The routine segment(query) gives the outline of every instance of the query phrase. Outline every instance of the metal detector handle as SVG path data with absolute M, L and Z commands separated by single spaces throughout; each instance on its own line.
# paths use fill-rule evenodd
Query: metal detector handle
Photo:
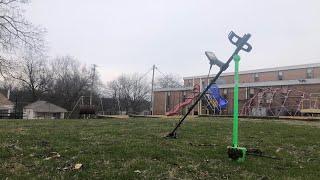
M 248 43 L 247 44 L 248 39 L 252 36 L 249 34 L 245 34 L 242 38 L 240 37 L 232 31 L 231 31 L 228 36 L 229 41 L 234 45 L 238 47 L 241 47 L 241 50 L 243 50 L 247 52 L 250 52 L 252 50 L 252 46 Z
M 237 46 L 239 39 L 242 39 L 232 31 L 231 31 L 228 36 L 229 41 L 234 45 Z M 237 39 L 234 39 L 235 38 Z

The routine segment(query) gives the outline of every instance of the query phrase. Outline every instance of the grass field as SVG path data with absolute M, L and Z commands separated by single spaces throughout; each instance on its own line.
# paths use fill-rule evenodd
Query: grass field
M 280 157 L 281 160 L 249 156 L 244 163 L 238 163 L 228 160 L 226 152 L 226 147 L 231 144 L 231 133 L 232 123 L 231 119 L 203 118 L 196 118 L 189 120 L 183 125 L 178 134 L 178 139 L 166 139 L 162 138 L 175 126 L 177 119 L 151 119 L 135 118 L 131 119 L 75 120 L 34 120 L 30 121 L 18 120 L 0 120 L 0 179 L 28 179 L 32 178 L 43 179 L 88 179 L 92 178 L 115 179 L 265 179 L 320 179 L 320 122 L 296 122 L 265 120 L 241 120 L 240 125 L 240 146 L 259 148 L 269 155 Z M 84 165 L 79 169 L 73 169 L 78 162 Z

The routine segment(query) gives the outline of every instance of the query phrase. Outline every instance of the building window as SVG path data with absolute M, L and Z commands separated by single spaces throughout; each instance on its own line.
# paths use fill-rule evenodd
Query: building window
M 219 77 L 216 81 L 216 84 L 219 84 L 217 85 L 222 84 L 226 84 L 226 83 L 225 79 L 224 79 L 220 77 L 220 79 Z
M 307 71 L 307 79 L 309 79 L 313 78 L 313 69 L 312 68 L 308 68 Z
M 170 97 L 171 93 L 169 92 L 167 92 L 166 101 L 166 111 L 170 111 L 171 107 L 170 109 Z
M 246 90 L 245 93 L 246 91 L 245 98 L 245 99 L 249 99 L 253 97 L 254 95 L 254 88 L 252 88 L 246 87 L 245 90 Z
M 223 95 L 227 95 L 228 93 L 228 89 L 223 89 Z
M 250 88 L 249 93 L 249 97 L 252 98 L 253 97 L 255 92 L 254 93 L 254 88 Z
M 223 89 L 223 97 L 226 98 L 228 97 L 228 89 Z
M 186 80 L 184 85 L 185 87 L 189 87 L 189 80 Z
M 254 82 L 258 82 L 259 80 L 259 75 L 260 74 L 256 73 L 254 75 Z
M 245 99 L 248 99 L 248 93 L 249 95 L 248 87 L 246 87 L 245 90 Z
M 278 73 L 278 80 L 283 80 L 283 73 L 284 72 L 280 71 Z
M 182 101 L 184 102 L 186 99 L 186 95 L 188 94 L 184 91 L 182 95 Z
M 201 91 L 207 87 L 207 86 L 204 80 L 201 81 L 202 87 Z
M 9 115 L 9 110 L 7 109 L 1 109 L 0 112 L 0 118 L 4 119 L 4 117 L 8 117 L 10 114 Z

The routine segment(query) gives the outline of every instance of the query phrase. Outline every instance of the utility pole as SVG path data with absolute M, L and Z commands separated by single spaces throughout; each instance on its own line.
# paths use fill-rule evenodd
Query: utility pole
M 152 79 L 151 94 L 151 106 L 150 111 L 151 109 L 151 115 L 153 115 L 153 98 L 154 84 L 154 76 L 156 67 L 157 66 L 153 65 L 152 70 L 153 71 L 152 74 Z
M 104 109 L 102 99 L 100 96 L 100 102 L 102 113 L 103 116 L 104 114 Z
M 92 80 L 91 84 L 90 99 L 90 106 L 92 106 L 92 98 L 94 85 L 95 77 L 96 66 L 98 65 L 94 64 L 93 63 L 92 74 L 92 78 L 91 76 Z

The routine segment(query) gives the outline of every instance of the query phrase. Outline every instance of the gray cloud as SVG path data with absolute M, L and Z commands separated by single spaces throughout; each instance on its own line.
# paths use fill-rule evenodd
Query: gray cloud
M 90 1 L 68 0 L 33 0 L 27 10 L 28 18 L 36 24 L 40 24 L 48 29 L 47 39 L 50 44 L 50 56 L 69 54 L 88 64 L 96 63 L 105 80 L 109 80 L 122 73 L 145 72 L 155 63 L 164 72 L 173 72 L 185 76 L 207 74 L 208 64 L 204 54 L 205 49 L 214 51 L 220 59 L 227 59 L 234 48 L 227 40 L 227 36 L 230 30 L 234 30 L 237 34 L 251 33 L 253 37 L 250 41 L 254 49 L 250 54 L 242 53 L 241 70 L 308 63 L 320 62 L 320 31 L 319 14 L 320 1 L 315 0 L 305 1 L 285 0 L 281 1 L 275 0 L 262 1 L 246 0 L 238 1 L 188 0 L 138 0 L 134 1 L 114 0 L 94 0 Z M 232 71 L 232 66 L 228 71 Z

